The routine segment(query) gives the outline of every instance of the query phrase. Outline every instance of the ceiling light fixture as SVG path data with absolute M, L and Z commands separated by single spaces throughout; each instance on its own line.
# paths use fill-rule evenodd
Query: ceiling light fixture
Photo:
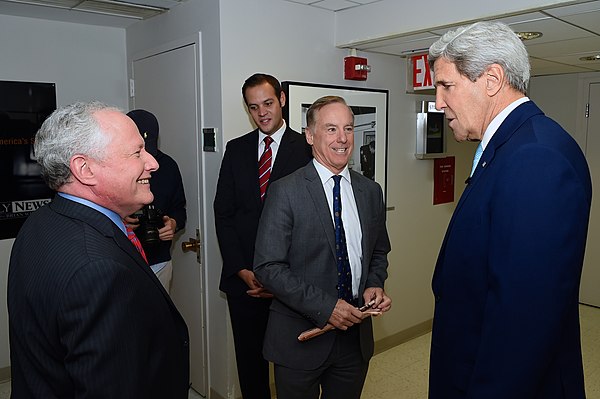
M 516 32 L 517 36 L 523 41 L 526 41 L 535 39 L 539 38 L 543 36 L 543 32 L 529 32 L 525 31 L 527 32 Z
M 579 60 L 584 61 L 600 61 L 600 54 L 595 54 L 597 55 L 581 57 L 580 56 Z
M 118 0 L 4 0 L 10 2 L 65 9 L 122 17 L 136 19 L 146 19 L 159 14 L 167 12 L 168 9 L 161 7 L 137 4 Z

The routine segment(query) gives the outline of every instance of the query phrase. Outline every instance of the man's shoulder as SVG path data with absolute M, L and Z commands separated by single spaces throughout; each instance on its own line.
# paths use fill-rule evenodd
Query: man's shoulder
M 256 145 L 258 145 L 258 129 L 253 130 L 247 133 L 232 139 L 228 141 L 227 146 L 228 147 L 232 147 L 245 146 L 249 144 L 247 143 L 252 143 L 256 142 Z
M 314 167 L 311 162 L 307 162 L 309 163 L 299 168 L 285 176 L 284 176 L 277 180 L 272 182 L 271 185 L 280 184 L 290 185 L 292 186 L 297 185 L 299 181 L 303 180 L 312 176 L 317 176 L 316 171 Z
M 373 180 L 353 170 L 350 170 L 350 174 L 353 187 L 356 185 L 364 188 L 368 190 L 373 190 L 377 191 L 382 190 L 380 184 Z

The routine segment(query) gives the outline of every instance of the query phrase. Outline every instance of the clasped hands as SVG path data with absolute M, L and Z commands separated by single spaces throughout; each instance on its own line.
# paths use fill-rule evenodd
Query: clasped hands
M 370 287 L 365 290 L 363 297 L 366 304 L 373 304 L 360 309 L 355 307 L 342 299 L 338 299 L 335 307 L 328 321 L 329 324 L 338 329 L 342 330 L 346 330 L 353 325 L 361 322 L 364 318 L 372 316 L 377 316 L 390 310 L 392 300 L 387 296 L 382 288 L 374 287 Z
M 256 278 L 253 271 L 247 269 L 243 269 L 237 272 L 238 277 L 242 279 L 246 284 L 249 288 L 246 292 L 248 295 L 257 298 L 271 298 L 274 296 L 267 290 L 263 286 Z

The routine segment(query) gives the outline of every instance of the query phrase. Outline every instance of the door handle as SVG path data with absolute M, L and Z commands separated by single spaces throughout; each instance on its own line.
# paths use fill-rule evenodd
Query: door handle
M 182 242 L 181 247 L 183 252 L 193 251 L 197 253 L 199 252 L 200 248 L 200 241 L 194 238 L 189 238 L 189 241 L 185 242 L 187 241 Z

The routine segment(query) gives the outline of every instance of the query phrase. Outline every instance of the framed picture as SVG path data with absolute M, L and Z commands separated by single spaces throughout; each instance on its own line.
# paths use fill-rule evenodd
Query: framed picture
M 352 109 L 355 117 L 354 151 L 349 163 L 351 169 L 368 177 L 379 183 L 385 195 L 387 178 L 387 124 L 388 90 L 360 88 L 285 81 L 281 84 L 287 98 L 286 105 L 283 110 L 285 119 L 290 127 L 304 134 L 306 126 L 306 113 L 311 104 L 320 97 L 334 95 L 342 97 Z

